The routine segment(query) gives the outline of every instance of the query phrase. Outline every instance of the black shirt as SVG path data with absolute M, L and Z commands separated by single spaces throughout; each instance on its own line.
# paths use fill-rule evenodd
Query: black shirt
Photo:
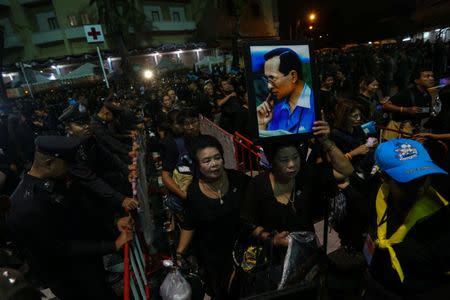
M 237 114 L 241 106 L 240 100 L 237 96 L 232 96 L 226 103 L 221 106 L 221 110 L 220 127 L 230 133 L 234 133 L 237 129 L 238 128 L 235 128 L 234 120 L 237 116 Z M 216 98 L 216 102 L 221 99 L 222 99 L 228 95 L 222 94 L 217 94 Z
M 23 179 L 11 197 L 11 207 L 7 217 L 7 226 L 11 239 L 20 247 L 25 250 L 30 264 L 32 277 L 50 287 L 60 299 L 111 299 L 104 296 L 108 293 L 104 280 L 104 271 L 102 261 L 102 256 L 116 251 L 114 241 L 98 233 L 102 231 L 99 223 L 95 219 L 95 215 L 102 210 L 85 210 L 95 201 L 81 196 L 83 190 L 74 185 L 72 189 L 68 187 L 68 182 L 64 181 L 57 182 L 49 179 L 41 179 L 25 174 Z M 109 224 L 110 229 L 114 225 Z
M 240 215 L 239 210 L 241 205 L 244 200 L 246 187 L 249 177 L 239 171 L 231 170 L 226 170 L 229 181 L 229 191 L 222 197 L 223 203 L 222 205 L 218 199 L 212 199 L 203 194 L 200 189 L 198 179 L 193 181 L 188 190 L 187 195 L 185 219 L 181 228 L 188 230 L 195 230 L 193 243 L 200 263 L 216 263 L 228 260 L 231 254 L 233 246 L 239 232 L 239 225 Z
M 190 151 L 193 140 L 193 138 L 181 137 L 170 137 L 161 142 L 161 154 L 162 168 L 164 171 L 173 172 L 178 164 L 180 156 L 179 150 L 175 139 L 182 139 L 184 144 L 185 149 L 187 152 L 187 154 L 190 154 Z
M 341 129 L 333 129 L 331 133 L 331 139 L 335 142 L 337 146 L 343 153 L 347 153 L 360 146 L 366 143 L 367 137 L 363 130 L 360 126 L 353 127 L 353 132 L 351 133 Z M 373 166 L 375 162 L 374 157 L 375 149 L 371 148 L 367 154 L 363 155 L 359 155 L 352 158 L 352 164 L 358 172 L 362 172 L 366 176 L 368 176 L 372 170 Z
M 250 181 L 247 192 L 246 202 L 242 210 L 243 219 L 255 226 L 261 226 L 267 231 L 287 231 L 291 232 L 298 231 L 314 231 L 313 220 L 317 211 L 321 211 L 323 204 L 323 193 L 335 189 L 335 183 L 332 169 L 330 164 L 321 164 L 317 165 L 306 165 L 302 167 L 296 178 L 295 185 L 294 202 L 295 212 L 290 202 L 286 205 L 279 202 L 275 198 L 268 172 L 258 175 Z
M 324 111 L 325 115 L 327 121 L 332 124 L 334 120 L 334 116 L 335 110 L 336 101 L 333 90 L 327 91 L 328 90 L 323 90 L 321 89 L 319 93 L 319 99 L 322 107 Z
M 402 268 L 405 278 L 403 284 L 401 283 L 397 273 L 392 267 L 390 257 L 388 251 L 383 249 L 377 249 L 373 257 L 370 269 L 371 274 L 375 280 L 387 289 L 403 296 L 411 295 L 424 294 L 442 286 L 450 287 L 450 276 L 444 274 L 450 271 L 450 206 L 445 206 L 432 215 L 416 223 L 411 229 L 402 242 L 393 246 L 394 250 Z M 392 226 L 389 225 L 389 211 L 388 213 L 388 232 L 393 233 L 396 229 L 392 227 L 398 227 L 394 222 Z
M 374 120 L 375 116 L 375 113 L 377 109 L 377 106 L 379 102 L 376 98 L 376 96 L 374 97 L 368 97 L 363 94 L 359 94 L 355 99 L 355 101 L 360 105 L 363 118 L 361 118 L 365 121 L 370 121 Z
M 410 107 L 414 106 L 419 107 L 426 107 L 430 108 L 432 103 L 431 99 L 431 95 L 426 91 L 422 93 L 415 85 L 395 95 L 391 99 L 391 101 L 394 105 L 402 107 Z M 413 124 L 417 124 L 421 122 L 421 120 L 429 116 L 429 113 L 423 113 L 415 115 L 414 116 L 402 113 L 392 113 L 392 120 L 399 122 L 411 120 Z

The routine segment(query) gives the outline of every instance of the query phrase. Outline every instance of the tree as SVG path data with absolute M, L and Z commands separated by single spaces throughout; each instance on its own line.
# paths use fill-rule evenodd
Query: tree
M 243 9 L 247 2 L 248 1 L 242 0 L 232 0 L 231 5 L 232 5 L 232 9 L 234 20 L 234 24 L 232 34 L 232 57 L 233 55 L 232 63 L 232 67 L 234 68 L 238 68 L 239 66 L 239 47 L 238 43 L 240 38 L 240 20 Z
M 3 70 L 3 60 L 4 48 L 5 36 L 5 32 L 4 27 L 0 25 L 0 75 L 2 74 Z M 0 104 L 1 104 L 5 103 L 6 99 L 6 89 L 3 81 L 3 77 L 0 77 Z
M 133 74 L 133 70 L 129 58 L 129 49 L 138 45 L 138 39 L 144 28 L 145 16 L 142 12 L 143 8 L 142 0 L 91 0 L 89 5 L 96 5 L 100 23 L 105 25 L 109 43 L 111 50 L 117 54 L 121 59 L 120 66 L 124 74 L 128 75 L 124 78 L 129 78 L 129 74 Z M 133 37 L 130 33 L 130 27 L 134 30 L 135 34 Z

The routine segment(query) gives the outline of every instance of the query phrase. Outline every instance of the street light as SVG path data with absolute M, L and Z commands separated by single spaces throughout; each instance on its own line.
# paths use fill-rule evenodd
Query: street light
M 314 13 L 310 13 L 309 15 L 309 19 L 310 21 L 314 21 L 316 18 L 316 14 Z
M 145 79 L 151 79 L 153 76 L 154 75 L 152 71 L 150 70 L 144 70 L 144 73 L 143 74 Z
M 309 30 L 313 30 L 313 26 L 311 25 L 307 28 L 309 28 Z

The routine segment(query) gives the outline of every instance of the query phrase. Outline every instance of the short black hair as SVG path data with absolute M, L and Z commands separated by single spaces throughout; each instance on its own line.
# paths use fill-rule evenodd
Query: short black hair
M 285 75 L 286 75 L 292 70 L 296 71 L 299 78 L 303 77 L 303 73 L 302 63 L 300 57 L 292 49 L 288 48 L 277 48 L 270 51 L 264 55 L 264 60 L 267 61 L 272 58 L 278 56 L 280 57 L 279 71 Z
M 223 159 L 224 155 L 224 151 L 222 146 L 220 142 L 214 137 L 210 135 L 201 135 L 197 137 L 194 139 L 191 149 L 191 154 L 190 152 L 191 157 L 196 163 L 198 165 L 197 153 L 201 150 L 207 148 L 211 147 L 212 148 L 216 148 L 219 152 L 221 155 Z
M 321 77 L 321 83 L 323 83 L 329 78 L 327 77 L 332 77 L 334 79 L 335 76 L 336 75 L 331 72 L 326 71 L 328 72 L 323 73 Z
M 426 65 L 422 65 L 415 68 L 413 72 L 411 77 L 411 81 L 413 82 L 417 79 L 420 79 L 423 72 L 428 72 L 432 71 L 432 69 L 431 67 Z
M 190 108 L 180 111 L 177 117 L 177 120 L 178 124 L 184 124 L 184 122 L 188 119 L 194 118 L 198 118 L 199 116 L 199 114 L 197 110 Z
M 275 144 L 271 144 L 263 146 L 264 152 L 265 155 L 269 163 L 273 166 L 273 164 L 276 154 L 283 148 L 294 147 L 298 152 L 299 150 L 299 142 L 285 141 L 283 142 L 278 142 Z

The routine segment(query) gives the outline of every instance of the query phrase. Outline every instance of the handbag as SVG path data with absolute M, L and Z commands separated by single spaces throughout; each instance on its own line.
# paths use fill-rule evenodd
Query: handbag
M 387 125 L 385 130 L 383 130 L 382 137 L 384 140 L 388 140 L 402 138 L 410 138 L 413 136 L 413 132 L 415 128 L 412 123 L 412 122 L 407 120 L 403 121 L 398 121 L 390 120 Z M 415 96 L 410 87 L 408 89 L 410 96 L 411 106 L 416 106 L 416 101 Z
M 414 127 L 412 125 L 410 121 L 403 121 L 399 122 L 399 121 L 390 120 L 387 125 L 385 130 L 383 130 L 382 137 L 384 140 L 388 140 L 400 138 L 410 138 L 413 134 Z
M 274 247 L 271 238 L 263 242 L 258 240 L 244 241 L 238 238 L 233 249 L 233 257 L 235 272 L 235 276 L 234 281 L 238 281 L 239 291 L 240 297 L 246 297 L 274 290 L 276 290 L 281 278 L 283 267 L 283 261 L 275 262 L 274 257 Z

